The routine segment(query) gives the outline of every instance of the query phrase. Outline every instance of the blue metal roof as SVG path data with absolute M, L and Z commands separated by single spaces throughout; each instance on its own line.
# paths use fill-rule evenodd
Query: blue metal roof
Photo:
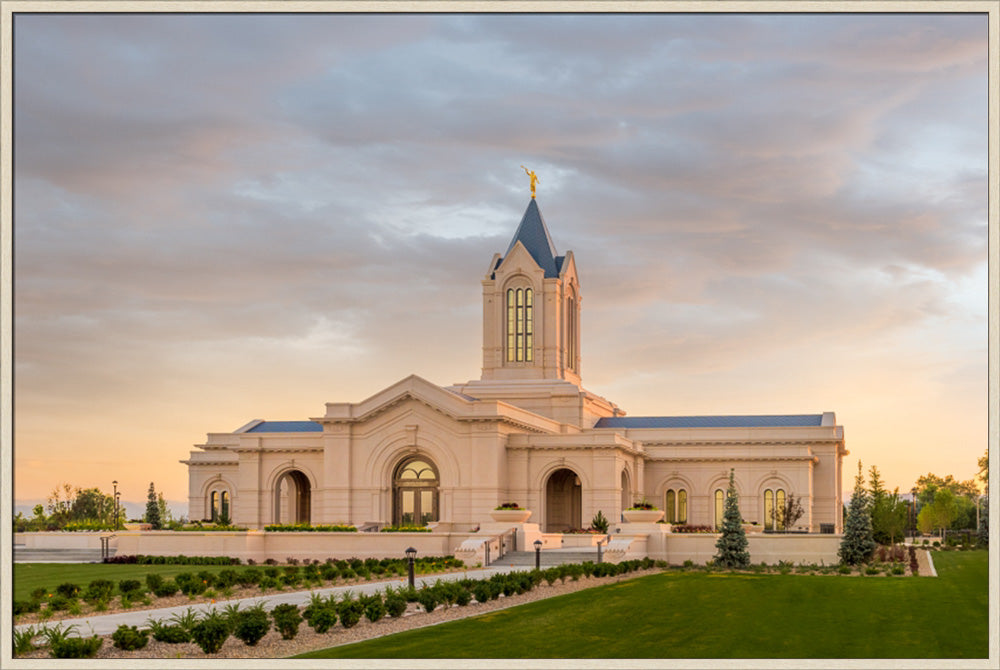
M 667 417 L 603 417 L 596 423 L 595 428 L 692 428 L 797 427 L 822 426 L 822 414 L 809 414 L 807 415 L 762 415 L 740 416 L 689 416 Z
M 504 254 L 504 258 L 509 254 L 517 242 L 520 241 L 535 261 L 544 271 L 545 278 L 558 277 L 562 260 L 561 256 L 557 262 L 557 253 L 546 226 L 537 205 L 533 198 L 529 203 L 516 232 L 509 246 Z
M 319 423 L 308 421 L 265 421 L 246 431 L 247 432 L 265 433 L 278 432 L 322 432 L 323 428 Z

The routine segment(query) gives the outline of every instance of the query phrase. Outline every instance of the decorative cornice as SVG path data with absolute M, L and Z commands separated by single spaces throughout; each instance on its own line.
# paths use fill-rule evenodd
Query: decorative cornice
M 733 461 L 762 462 L 785 461 L 797 461 L 819 463 L 819 457 L 815 456 L 713 456 L 697 457 L 698 456 L 687 457 L 651 456 L 649 454 L 645 454 L 646 461 L 667 462 L 729 462 Z
M 230 450 L 237 453 L 268 452 L 266 453 L 291 453 L 324 452 L 325 446 L 291 446 L 273 447 L 261 445 L 263 446 L 243 447 L 234 447 Z
M 677 440 L 668 441 L 652 440 L 641 440 L 643 446 L 662 447 L 711 446 L 748 446 L 752 447 L 775 446 L 843 445 L 843 441 L 838 439 L 791 439 L 787 440 L 771 439 L 760 440 L 751 438 L 739 440 Z
M 233 460 L 222 461 L 208 460 L 203 461 L 201 460 L 180 460 L 179 463 L 191 466 L 231 466 L 238 467 L 240 462 Z
M 557 445 L 508 445 L 506 447 L 508 451 L 563 451 L 570 450 L 574 451 L 587 450 L 618 450 L 636 456 L 647 456 L 641 450 L 621 444 L 579 444 Z

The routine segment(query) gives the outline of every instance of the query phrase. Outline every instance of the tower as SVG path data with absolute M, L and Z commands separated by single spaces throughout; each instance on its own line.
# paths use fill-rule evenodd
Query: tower
M 483 358 L 482 379 L 559 379 L 580 385 L 580 287 L 572 251 L 559 256 L 534 197 L 530 202 L 510 243 L 503 254 L 494 254 L 483 282 Z
M 581 388 L 581 359 L 580 338 L 581 292 L 573 252 L 559 256 L 536 201 L 533 196 L 505 252 L 494 254 L 482 282 L 483 314 L 483 363 L 481 379 L 454 385 L 450 389 L 475 398 L 500 400 L 581 428 L 591 428 L 599 417 L 625 414 L 612 403 Z

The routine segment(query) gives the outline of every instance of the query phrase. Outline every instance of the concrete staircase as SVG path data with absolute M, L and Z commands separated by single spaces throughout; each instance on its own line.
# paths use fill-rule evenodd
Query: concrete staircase
M 598 562 L 598 553 L 596 548 L 553 549 L 543 550 L 540 554 L 540 568 L 545 568 L 568 563 L 581 563 L 585 561 Z M 534 569 L 535 563 L 535 551 L 519 551 L 506 553 L 502 558 L 491 562 L 491 566 L 500 567 L 509 567 Z
M 44 548 L 28 548 L 22 545 L 13 545 L 13 562 L 18 563 L 100 563 L 102 559 L 101 549 L 81 548 L 68 549 Z M 109 552 L 112 557 L 117 551 L 113 548 Z

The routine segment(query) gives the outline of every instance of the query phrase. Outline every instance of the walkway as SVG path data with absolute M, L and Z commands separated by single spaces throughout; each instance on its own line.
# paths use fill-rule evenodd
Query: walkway
M 324 597 L 334 593 L 341 597 L 344 592 L 367 595 L 383 591 L 388 587 L 398 588 L 407 585 L 407 579 L 396 579 L 391 581 L 373 582 L 346 586 L 330 587 L 305 591 L 268 593 L 255 597 L 241 599 L 219 600 L 215 603 L 199 603 L 156 609 L 147 609 L 104 615 L 99 615 L 14 626 L 17 631 L 23 630 L 33 625 L 36 629 L 43 625 L 52 627 L 58 624 L 65 626 L 77 625 L 77 634 L 84 636 L 111 634 L 122 624 L 143 627 L 149 619 L 161 620 L 169 619 L 175 615 L 183 615 L 189 608 L 199 613 L 222 608 L 237 602 L 241 608 L 263 602 L 267 611 L 279 604 L 289 603 L 301 606 L 308 604 L 313 593 L 317 593 Z M 489 568 L 450 573 L 417 576 L 414 583 L 418 589 L 425 584 L 431 586 L 439 580 L 450 581 L 466 578 L 475 579 L 487 579 L 494 574 L 526 569 L 507 565 L 494 565 Z

